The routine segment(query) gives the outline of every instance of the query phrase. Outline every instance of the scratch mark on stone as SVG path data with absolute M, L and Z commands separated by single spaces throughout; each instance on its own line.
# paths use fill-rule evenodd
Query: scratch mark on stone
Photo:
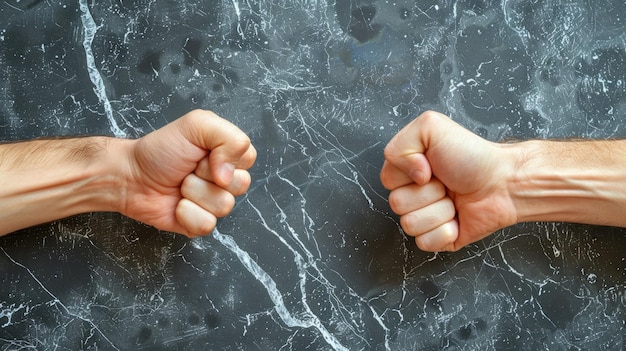
M 102 337 L 105 340 L 116 350 L 119 350 L 111 340 L 100 330 L 98 326 L 94 324 L 91 320 L 84 318 L 71 312 L 63 302 L 58 299 L 35 275 L 29 268 L 18 262 L 13 259 L 4 249 L 5 248 L 0 248 L 5 255 L 12 263 L 21 268 L 25 270 L 31 277 L 53 300 L 51 305 L 55 304 L 61 307 L 64 312 L 71 316 L 79 319 L 90 324 L 92 328 L 96 330 Z

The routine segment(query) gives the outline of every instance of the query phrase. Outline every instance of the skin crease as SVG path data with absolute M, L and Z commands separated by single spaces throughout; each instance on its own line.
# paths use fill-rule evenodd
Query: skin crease
M 13 185 L 0 189 L 0 236 L 19 229 L 80 213 L 100 211 L 115 211 L 160 229 L 192 237 L 211 234 L 219 217 L 228 215 L 234 206 L 234 198 L 246 192 L 251 181 L 248 171 L 256 159 L 256 151 L 245 134 L 233 124 L 209 111 L 195 110 L 158 130 L 136 140 L 96 137 L 55 140 L 42 140 L 0 145 L 0 182 Z
M 390 191 L 389 202 L 391 209 L 400 216 L 400 223 L 406 234 L 412 236 L 420 249 L 427 251 L 454 251 L 482 239 L 501 228 L 525 221 L 555 221 L 626 227 L 626 218 L 623 213 L 626 206 L 626 140 L 551 141 L 534 140 L 511 144 L 494 143 L 477 136 L 440 113 L 427 111 L 403 128 L 387 145 L 384 152 L 385 159 L 380 176 L 383 185 Z
M 505 151 L 497 144 L 486 141 L 461 127 L 445 116 L 435 112 L 426 112 L 402 129 L 385 147 L 385 161 L 381 171 L 381 182 L 390 191 L 389 202 L 392 210 L 401 216 L 400 221 L 405 233 L 414 237 L 418 248 L 427 251 L 455 251 L 468 244 L 479 240 L 500 228 L 516 223 L 515 208 L 505 188 L 499 181 L 503 174 L 512 170 L 515 166 L 509 162 L 501 162 L 506 158 Z
M 499 144 L 484 140 L 441 114 L 429 111 L 412 121 L 389 142 L 384 151 L 385 160 L 380 175 L 383 184 L 389 191 L 390 208 L 400 216 L 400 223 L 406 234 L 413 236 L 418 247 L 426 251 L 455 251 L 504 227 L 526 221 L 561 221 L 626 227 L 626 166 L 626 140 L 564 142 L 535 140 L 513 144 Z M 0 195 L 0 236 L 30 226 L 81 213 L 100 211 L 115 211 L 160 229 L 192 237 L 211 234 L 219 218 L 228 215 L 234 207 L 235 197 L 247 192 L 251 181 L 248 170 L 254 163 L 257 154 L 248 137 L 234 125 L 209 111 L 195 110 L 158 130 L 136 140 L 95 137 L 54 140 L 42 140 L 0 145 Z
M 130 165 L 132 177 L 127 183 L 131 185 L 133 195 L 127 197 L 122 213 L 143 222 L 151 224 L 160 229 L 183 234 L 191 237 L 210 233 L 214 228 L 218 217 L 226 216 L 234 207 L 234 197 L 246 192 L 250 184 L 250 176 L 247 171 L 253 164 L 256 158 L 256 152 L 247 136 L 233 125 L 214 115 L 210 119 L 204 118 L 203 113 L 192 113 L 187 118 L 183 118 L 139 140 L 134 147 Z M 169 149 L 162 148 L 163 144 L 171 145 Z

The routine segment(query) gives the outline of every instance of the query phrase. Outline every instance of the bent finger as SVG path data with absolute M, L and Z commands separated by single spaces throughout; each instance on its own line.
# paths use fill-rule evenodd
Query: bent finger
M 406 214 L 401 216 L 400 221 L 401 226 L 408 235 L 417 236 L 430 231 L 451 220 L 455 217 L 456 213 L 454 204 L 450 198 L 446 197 L 425 207 Z
M 257 155 L 256 149 L 251 145 L 248 149 L 242 156 L 240 160 L 235 167 L 235 169 L 243 170 L 247 170 L 253 166 L 256 159 Z M 210 160 L 210 155 L 201 160 L 197 165 L 195 173 L 201 177 L 213 181 L 213 177 L 211 173 Z
M 385 150 L 385 156 L 386 160 L 412 181 L 420 185 L 427 183 L 432 178 L 432 170 L 429 161 L 423 153 L 406 153 L 400 156 L 388 157 L 387 148 Z
M 458 223 L 455 218 L 437 227 L 430 231 L 416 237 L 415 238 L 415 242 L 420 250 L 430 252 L 455 251 L 454 247 L 454 243 L 457 239 L 459 234 Z
M 450 128 L 455 125 L 446 115 L 432 111 L 426 111 L 403 128 L 393 137 L 385 148 L 384 153 L 386 159 L 395 166 L 399 168 L 418 184 L 424 184 L 429 180 L 432 174 L 432 170 L 428 161 L 425 155 L 431 146 L 431 142 L 440 138 L 442 134 L 449 132 Z
M 218 217 L 224 217 L 231 211 L 234 206 L 234 197 L 231 193 L 220 187 L 214 183 L 205 180 L 194 174 L 189 174 L 183 181 L 181 188 L 181 193 L 183 197 L 190 200 L 207 211 Z
M 397 215 L 403 215 L 421 209 L 442 199 L 446 196 L 446 190 L 442 183 L 436 179 L 433 179 L 426 184 L 421 186 L 414 183 L 409 185 L 398 188 L 392 191 L 389 195 L 389 203 L 391 208 Z
M 405 172 L 396 167 L 388 161 L 384 161 L 380 174 L 380 179 L 383 186 L 388 190 L 393 190 L 398 188 L 404 186 L 415 183 L 415 181 L 408 176 Z
M 236 167 L 238 169 L 247 170 L 251 168 L 254 164 L 256 160 L 257 156 L 257 152 L 255 148 L 251 143 L 247 151 L 243 154 Z
M 210 234 L 214 229 L 217 223 L 217 218 L 212 214 L 188 199 L 181 199 L 177 205 L 176 210 L 176 217 L 181 226 L 188 231 L 187 236 L 190 237 L 201 236 Z
M 250 186 L 251 182 L 251 177 L 249 172 L 241 169 L 236 169 L 234 172 L 233 179 L 229 185 L 226 190 L 234 196 L 239 196 L 245 194 L 248 190 Z
M 215 182 L 222 187 L 226 187 L 232 179 L 233 173 L 244 155 L 246 155 L 245 165 L 249 166 L 250 162 L 250 158 L 256 158 L 256 151 L 248 151 L 251 146 L 251 142 L 248 136 L 235 125 L 211 112 L 202 110 L 196 110 L 187 114 L 177 121 L 181 126 L 181 131 L 186 138 L 195 145 L 206 150 L 210 151 L 209 158 L 209 162 L 211 166 L 211 171 Z
M 248 190 L 251 183 L 251 177 L 248 171 L 241 169 L 235 169 L 233 173 L 232 181 L 230 183 L 225 189 L 226 190 L 235 196 L 239 196 L 244 194 Z M 197 176 L 205 180 L 210 182 L 215 183 L 211 170 L 209 163 L 208 156 L 199 162 L 194 173 Z

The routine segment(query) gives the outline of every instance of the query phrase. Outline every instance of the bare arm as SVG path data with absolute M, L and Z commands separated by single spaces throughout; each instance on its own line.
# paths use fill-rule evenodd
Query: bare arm
M 217 218 L 227 215 L 234 205 L 234 197 L 246 192 L 251 181 L 247 170 L 254 163 L 256 152 L 246 135 L 233 125 L 210 112 L 193 111 L 163 128 L 137 140 L 126 140 L 102 137 L 33 141 L 0 145 L 0 236 L 22 228 L 85 212 L 104 211 L 118 212 L 161 229 L 178 233 L 192 237 L 209 234 L 215 226 Z
M 531 141 L 512 145 L 511 150 L 520 160 L 521 166 L 508 180 L 511 195 L 514 201 L 519 222 L 530 221 L 560 221 L 626 227 L 626 141 L 622 140 L 612 141 L 576 141 L 572 142 L 540 141 Z
M 122 198 L 123 179 L 110 172 L 116 165 L 109 152 L 110 141 L 102 136 L 89 138 L 54 140 L 41 140 L 11 144 L 0 145 L 0 224 L 0 234 L 5 234 L 23 228 L 84 212 L 97 211 L 116 211 Z
M 433 112 L 426 112 L 403 129 L 390 141 L 385 150 L 385 163 L 381 172 L 382 184 L 391 191 L 389 198 L 391 208 L 400 216 L 402 226 L 407 234 L 415 237 L 416 244 L 424 251 L 455 251 L 504 227 L 526 221 L 562 221 L 626 227 L 626 141 L 589 141 L 573 142 L 531 141 L 514 144 L 500 144 L 487 141 L 470 132 L 443 115 Z

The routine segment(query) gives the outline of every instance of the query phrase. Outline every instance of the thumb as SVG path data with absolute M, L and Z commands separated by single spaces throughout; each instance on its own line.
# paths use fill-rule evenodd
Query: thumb
M 425 155 L 431 145 L 431 141 L 435 133 L 439 133 L 438 123 L 442 121 L 447 121 L 447 117 L 439 113 L 431 111 L 427 111 L 422 114 L 411 122 L 393 137 L 384 150 L 385 159 L 410 177 L 417 185 L 422 185 L 430 181 L 432 175 L 432 171 L 430 163 Z
M 212 178 L 216 184 L 223 188 L 227 187 L 231 183 L 235 169 L 239 167 L 245 155 L 250 154 L 249 150 L 252 146 L 249 137 L 237 127 L 228 121 L 218 116 L 212 112 L 203 110 L 195 110 L 190 112 L 181 118 L 182 127 L 181 129 L 184 136 L 191 143 L 205 150 L 209 151 L 209 164 Z M 249 160 L 245 160 L 244 168 L 250 167 Z

